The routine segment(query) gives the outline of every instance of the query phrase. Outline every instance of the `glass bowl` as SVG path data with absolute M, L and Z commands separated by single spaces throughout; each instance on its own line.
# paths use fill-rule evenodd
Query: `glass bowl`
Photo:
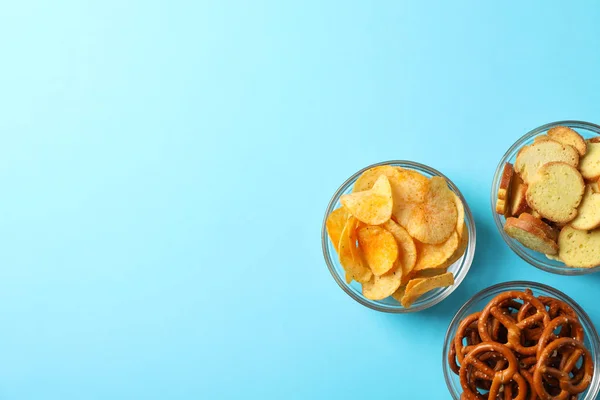
M 543 295 L 556 298 L 566 303 L 574 309 L 579 318 L 585 333 L 585 343 L 591 354 L 594 366 L 594 375 L 589 389 L 580 395 L 580 400 L 594 400 L 600 392 L 600 340 L 592 322 L 586 312 L 573 300 L 563 293 L 551 287 L 539 283 L 524 281 L 512 281 L 491 286 L 477 293 L 461 307 L 452 320 L 446 334 L 443 347 L 442 367 L 447 386 L 453 399 L 459 400 L 462 392 L 459 377 L 451 369 L 446 358 L 459 324 L 466 317 L 471 314 L 482 310 L 491 299 L 502 292 L 513 290 L 523 291 L 528 288 L 532 290 L 535 296 Z
M 476 242 L 476 231 L 474 221 L 470 210 L 464 198 L 454 183 L 438 171 L 422 164 L 409 161 L 398 160 L 378 163 L 366 167 L 357 172 L 347 179 L 334 194 L 327 207 L 322 226 L 322 248 L 325 261 L 331 274 L 341 289 L 357 302 L 372 309 L 383 312 L 400 313 L 417 312 L 428 308 L 440 302 L 446 298 L 460 285 L 470 268 L 474 254 Z M 427 177 L 438 176 L 445 178 L 450 188 L 463 202 L 465 211 L 465 223 L 469 237 L 468 246 L 462 257 L 449 267 L 448 271 L 454 274 L 455 281 L 454 285 L 448 287 L 435 289 L 423 295 L 409 308 L 405 308 L 391 297 L 378 301 L 370 300 L 363 296 L 360 284 L 354 281 L 350 284 L 345 283 L 345 272 L 339 261 L 338 256 L 328 236 L 326 229 L 326 220 L 330 213 L 335 209 L 341 206 L 340 200 L 341 196 L 352 191 L 353 184 L 365 170 L 382 165 L 397 166 L 419 172 Z
M 559 121 L 541 126 L 529 132 L 523 136 L 512 145 L 500 161 L 494 175 L 491 190 L 491 207 L 495 224 L 502 237 L 509 247 L 521 258 L 533 266 L 545 271 L 557 274 L 566 275 L 581 275 L 600 271 L 600 266 L 592 268 L 572 268 L 559 261 L 548 259 L 544 254 L 528 249 L 519 242 L 506 234 L 503 229 L 505 217 L 496 213 L 495 208 L 496 199 L 504 164 L 508 161 L 514 165 L 518 151 L 524 146 L 532 143 L 535 137 L 545 134 L 550 129 L 557 126 L 565 126 L 573 129 L 586 139 L 600 135 L 600 126 L 595 124 L 579 121 Z

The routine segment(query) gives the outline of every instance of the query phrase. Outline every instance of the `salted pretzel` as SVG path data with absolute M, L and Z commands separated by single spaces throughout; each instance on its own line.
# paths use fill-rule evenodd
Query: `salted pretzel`
M 581 341 L 571 338 L 558 338 L 546 346 L 543 350 L 538 360 L 537 367 L 533 375 L 533 381 L 534 387 L 541 400 L 565 400 L 586 390 L 590 385 L 593 375 L 593 362 L 590 352 Z M 570 348 L 570 355 L 562 368 L 553 367 L 548 365 L 548 360 L 554 352 L 560 352 L 566 348 Z M 548 392 L 544 384 L 548 376 L 553 378 L 559 382 L 560 393 L 554 395 Z M 576 364 L 580 358 L 583 358 L 583 376 L 578 379 L 570 376 Z
M 497 296 L 489 302 L 487 306 L 482 311 L 478 323 L 478 329 L 480 336 L 483 341 L 491 341 L 492 337 L 488 332 L 490 315 L 495 318 L 508 329 L 506 346 L 519 353 L 525 355 L 532 355 L 536 353 L 536 346 L 524 346 L 522 343 L 522 330 L 541 323 L 545 326 L 550 322 L 550 317 L 544 305 L 536 298 L 532 295 L 528 293 L 517 291 L 508 291 Z M 513 299 L 518 299 L 528 303 L 535 308 L 536 312 L 532 315 L 518 321 L 509 315 L 502 311 L 498 306 L 502 303 Z
M 473 386 L 468 378 L 469 371 L 473 369 L 473 373 L 478 372 L 478 378 L 491 381 L 488 397 L 490 399 L 496 399 L 502 387 L 505 391 L 508 385 L 514 382 L 517 384 L 517 396 L 513 399 L 520 400 L 525 400 L 527 393 L 527 383 L 523 377 L 518 373 L 519 369 L 519 364 L 512 350 L 502 344 L 493 342 L 482 342 L 471 349 L 462 362 L 459 373 L 461 386 L 466 394 L 472 398 L 480 398 L 481 394 L 473 390 Z M 489 353 L 496 353 L 506 361 L 505 368 L 495 370 L 489 367 L 480 357 Z

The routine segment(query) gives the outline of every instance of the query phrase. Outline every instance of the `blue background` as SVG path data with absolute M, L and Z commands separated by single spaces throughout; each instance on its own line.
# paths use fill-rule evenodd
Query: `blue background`
M 561 277 L 538 271 L 517 258 L 502 241 L 493 224 L 489 202 L 491 178 L 501 155 L 520 135 L 541 124 L 566 118 L 600 123 L 600 8 L 596 3 L 539 2 L 259 1 L 249 2 L 114 1 L 3 2 L 0 15 L 0 183 L 3 192 L 0 231 L 0 399 L 447 399 L 441 367 L 441 348 L 445 331 L 455 311 L 475 292 L 497 282 L 524 278 L 552 285 L 575 298 L 600 325 L 598 298 L 599 276 Z M 476 258 L 467 279 L 445 302 L 416 315 L 388 315 L 369 310 L 350 299 L 331 278 L 321 255 L 320 232 L 324 210 L 333 192 L 346 178 L 365 165 L 389 159 L 408 159 L 431 165 L 448 175 L 463 192 L 475 216 L 478 232 Z

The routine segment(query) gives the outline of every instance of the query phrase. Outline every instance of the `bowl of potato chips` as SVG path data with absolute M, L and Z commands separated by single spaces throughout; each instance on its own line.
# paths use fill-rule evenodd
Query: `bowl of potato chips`
M 331 274 L 340 287 L 351 297 L 362 305 L 378 311 L 394 313 L 417 312 L 433 306 L 448 297 L 463 280 L 472 264 L 476 242 L 476 230 L 471 211 L 457 187 L 440 172 L 425 165 L 409 161 L 387 161 L 363 168 L 346 180 L 334 194 L 326 210 L 322 228 L 322 247 L 325 260 Z

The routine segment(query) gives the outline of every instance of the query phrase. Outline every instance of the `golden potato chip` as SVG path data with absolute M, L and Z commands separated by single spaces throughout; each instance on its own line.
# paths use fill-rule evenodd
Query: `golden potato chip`
M 428 178 L 416 171 L 400 168 L 402 167 L 395 167 L 399 173 L 398 180 L 396 183 L 398 187 L 398 191 L 402 196 L 398 199 L 403 202 L 418 203 L 423 201 L 428 190 L 429 182 Z
M 362 284 L 362 292 L 365 297 L 372 300 L 382 300 L 392 295 L 400 287 L 402 274 L 401 269 L 397 264 L 388 272 L 380 276 L 374 275 L 372 276 L 371 280 Z
M 414 270 L 417 271 L 426 269 L 437 268 L 441 266 L 452 256 L 459 245 L 458 233 L 455 230 L 446 241 L 440 244 L 427 244 L 416 241 L 415 243 L 417 250 L 417 261 Z
M 465 218 L 464 205 L 462 201 L 459 196 L 452 192 L 454 198 L 457 211 L 457 221 L 456 230 L 460 240 L 461 237 L 462 238 L 465 227 Z
M 328 235 L 337 253 L 339 246 L 339 241 L 344 227 L 348 218 L 348 214 L 346 210 L 342 207 L 341 207 L 332 211 L 327 218 L 326 223 L 326 227 Z
M 384 223 L 391 218 L 393 203 L 391 188 L 388 178 L 384 175 L 380 175 L 371 189 L 363 191 L 343 195 L 340 200 L 343 206 L 355 217 L 360 221 L 370 225 L 379 225 Z
M 454 284 L 454 275 L 450 272 L 427 278 L 419 278 L 411 280 L 408 284 L 404 295 L 401 300 L 401 304 L 406 308 L 410 307 L 416 300 L 424 294 L 434 289 L 442 287 L 446 287 Z
M 371 189 L 380 175 L 386 175 L 390 181 L 392 185 L 392 181 L 396 180 L 399 174 L 396 168 L 392 166 L 388 165 L 383 165 L 371 168 L 362 173 L 360 177 L 355 181 L 353 188 L 353 192 L 365 191 Z
M 447 272 L 445 268 L 432 268 L 434 269 L 414 270 L 411 274 L 410 280 L 412 280 L 420 278 L 427 278 L 439 275 L 444 274 Z
M 465 252 L 468 246 L 469 237 L 468 233 L 465 229 L 465 233 L 459 240 L 459 244 L 457 248 L 452 255 L 448 260 L 438 267 L 440 269 L 445 269 L 449 267 L 461 258 Z M 464 226 L 464 221 L 463 224 Z
M 405 229 L 392 220 L 389 220 L 382 226 L 390 232 L 397 241 L 399 249 L 399 255 L 398 260 L 402 270 L 402 282 L 408 281 L 408 276 L 416 264 L 417 256 L 417 252 L 414 241 Z
M 411 236 L 415 239 L 423 243 L 432 244 L 437 244 L 445 242 L 455 231 L 457 220 L 457 210 L 453 194 L 448 187 L 444 178 L 438 177 L 432 177 L 430 181 L 429 188 L 423 202 L 412 207 L 408 221 L 405 227 Z
M 401 285 L 392 295 L 393 298 L 399 303 L 401 303 L 401 300 L 405 293 L 406 285 Z
M 389 271 L 394 265 L 398 257 L 399 252 L 397 243 L 393 235 L 388 231 L 379 226 L 363 226 L 358 229 L 357 233 L 359 248 L 363 255 L 367 263 L 374 275 L 380 276 Z
M 358 221 L 353 217 L 349 217 L 344 227 L 340 237 L 339 248 L 339 260 L 346 272 L 346 281 L 354 279 L 358 282 L 362 283 L 367 282 L 371 279 L 372 273 L 371 271 L 362 258 L 362 255 L 357 247 L 356 227 Z
M 396 220 L 401 226 L 406 227 L 413 207 L 415 205 L 423 202 L 427 193 L 430 182 L 428 178 L 415 171 L 405 169 L 396 167 L 399 172 L 399 179 L 393 183 L 394 201 L 394 205 L 393 214 Z

